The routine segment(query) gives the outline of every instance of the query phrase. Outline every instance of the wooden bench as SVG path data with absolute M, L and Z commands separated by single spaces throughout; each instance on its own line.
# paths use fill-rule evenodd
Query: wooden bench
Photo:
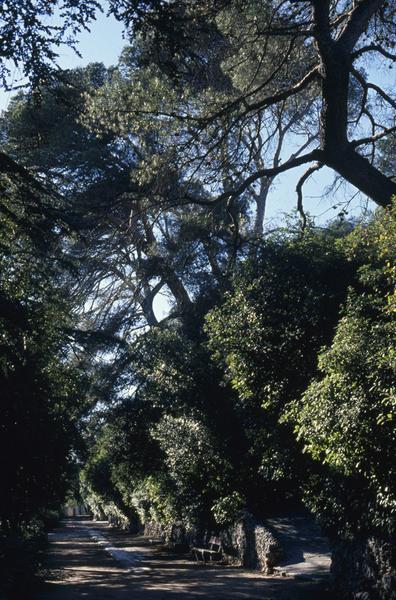
M 203 548 L 193 547 L 192 550 L 197 561 L 201 560 L 205 563 L 208 556 L 209 561 L 216 561 L 221 560 L 222 554 L 222 543 L 220 538 L 214 536 L 209 539 L 208 548 Z

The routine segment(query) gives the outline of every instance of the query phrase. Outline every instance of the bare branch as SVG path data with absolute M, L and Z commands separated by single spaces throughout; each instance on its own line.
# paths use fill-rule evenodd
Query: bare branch
M 375 91 L 391 106 L 396 109 L 396 101 L 379 86 L 370 82 L 367 82 L 358 70 L 352 67 L 351 72 L 358 82 L 359 82 L 363 89 L 371 89 Z
M 192 203 L 205 206 L 211 206 L 234 197 L 238 197 L 256 181 L 264 177 L 273 177 L 281 173 L 313 161 L 321 161 L 323 157 L 323 151 L 316 149 L 309 153 L 292 159 L 276 167 L 260 169 L 246 178 L 240 186 L 232 190 L 228 190 L 211 200 L 205 200 L 205 199 L 189 195 L 188 193 L 183 195 L 187 203 Z
M 367 144 L 376 142 L 377 141 L 383 138 L 392 133 L 396 132 L 396 126 L 393 126 L 388 128 L 383 131 L 371 136 L 357 140 L 355 140 L 351 141 L 351 145 L 356 148 L 356 147 Z
M 377 52 L 381 54 L 385 57 L 393 61 L 396 61 L 396 54 L 393 54 L 389 52 L 382 47 L 376 44 L 371 44 L 367 46 L 365 46 L 354 52 L 351 56 L 352 56 L 352 60 L 354 60 L 358 58 L 364 54 L 368 52 Z
M 302 219 L 302 228 L 305 229 L 307 222 L 307 218 L 303 206 L 303 200 L 302 189 L 304 184 L 311 175 L 323 167 L 323 163 L 318 163 L 311 165 L 304 173 L 299 180 L 296 187 L 297 197 L 297 209 Z

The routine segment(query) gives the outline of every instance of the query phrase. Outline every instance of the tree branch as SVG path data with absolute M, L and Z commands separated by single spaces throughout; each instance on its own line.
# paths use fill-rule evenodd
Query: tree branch
M 371 44 L 367 46 L 365 46 L 354 52 L 351 56 L 352 56 L 352 60 L 354 60 L 362 55 L 367 52 L 377 52 L 381 54 L 385 57 L 393 61 L 396 61 L 396 55 L 389 52 L 380 46 L 376 44 Z
M 31 186 L 41 193 L 48 195 L 51 193 L 47 188 L 30 173 L 28 169 L 21 165 L 4 153 L 0 151 L 0 172 L 6 173 L 10 175 L 18 176 L 27 184 Z
M 366 28 L 370 20 L 378 9 L 384 4 L 384 0 L 362 0 L 356 4 L 355 8 L 352 10 L 351 15 L 339 36 L 337 43 L 342 46 L 348 51 L 352 51 L 355 45 Z
M 239 115 L 239 118 L 257 109 L 263 109 L 269 106 L 274 105 L 298 93 L 304 89 L 314 80 L 319 76 L 319 67 L 316 65 L 296 84 L 282 91 L 261 100 L 253 104 L 246 104 L 246 110 Z
M 310 166 L 301 177 L 298 182 L 296 187 L 297 197 L 297 209 L 302 219 L 302 229 L 305 229 L 307 222 L 307 218 L 303 206 L 303 201 L 302 188 L 304 184 L 311 175 L 323 167 L 323 163 L 318 163 Z
M 351 72 L 358 82 L 359 82 L 363 89 L 371 89 L 375 91 L 389 104 L 396 109 L 396 101 L 390 96 L 379 86 L 370 82 L 367 82 L 357 69 L 353 68 L 352 67 Z
M 310 162 L 315 161 L 321 162 L 323 158 L 323 152 L 319 149 L 315 149 L 309 153 L 294 158 L 276 167 L 260 169 L 246 178 L 242 184 L 232 190 L 228 190 L 211 200 L 207 200 L 191 196 L 188 194 L 183 194 L 188 203 L 193 203 L 205 206 L 212 206 L 234 197 L 238 197 L 251 185 L 260 178 L 267 177 L 273 177 L 281 173 Z
M 371 143 L 373 143 L 392 133 L 396 132 L 396 126 L 393 126 L 388 128 L 383 131 L 371 136 L 357 140 L 355 140 L 351 141 L 351 145 L 355 148 L 359 146 Z

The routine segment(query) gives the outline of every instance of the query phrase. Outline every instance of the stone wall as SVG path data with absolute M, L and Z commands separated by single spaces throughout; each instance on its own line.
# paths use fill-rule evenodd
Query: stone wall
M 142 531 L 142 527 L 137 516 L 132 514 L 128 516 L 124 513 L 113 503 L 110 502 L 104 505 L 100 503 L 93 503 L 89 505 L 90 512 L 94 521 L 108 521 L 109 525 L 115 527 L 128 531 L 134 534 L 136 534 Z
M 279 542 L 271 532 L 265 527 L 258 524 L 255 529 L 255 539 L 257 558 L 257 568 L 265 574 L 272 574 L 275 566 L 279 564 L 283 557 L 284 552 Z
M 164 543 L 169 543 L 170 535 L 170 525 L 166 525 L 153 521 L 145 524 L 144 529 L 144 536 L 153 539 L 160 540 Z
M 222 541 L 224 557 L 227 563 L 261 571 L 266 574 L 272 573 L 274 567 L 282 557 L 282 549 L 272 533 L 263 525 L 258 525 L 252 515 L 244 512 L 232 525 L 222 530 L 219 535 Z M 152 522 L 145 524 L 144 535 L 152 539 L 157 539 L 176 550 L 182 551 L 197 546 L 206 547 L 213 532 L 205 530 L 193 529 L 187 531 L 181 522 L 165 525 Z
M 253 516 L 248 513 L 243 513 L 236 522 L 227 529 L 221 532 L 220 536 L 222 540 L 225 554 L 229 559 L 229 561 L 247 568 L 259 570 L 266 574 L 271 574 L 275 565 L 281 560 L 283 553 L 281 546 L 269 529 L 263 525 L 257 524 Z
M 365 540 L 340 542 L 336 545 L 333 551 L 331 570 L 334 578 L 334 583 L 337 593 L 337 598 L 348 600 L 396 600 L 396 550 L 395 545 L 385 541 L 373 538 Z
M 181 520 L 170 524 L 163 524 L 155 522 L 149 522 L 144 525 L 144 535 L 149 538 L 163 542 L 166 545 L 177 551 L 186 551 L 191 547 L 205 543 L 205 532 L 201 532 L 200 536 L 197 529 L 192 528 L 187 531 Z

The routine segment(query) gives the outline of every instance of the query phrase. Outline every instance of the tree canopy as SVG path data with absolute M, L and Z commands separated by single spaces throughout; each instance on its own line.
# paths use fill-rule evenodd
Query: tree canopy
M 373 535 L 388 542 L 395 529 L 394 409 L 395 405 L 395 255 L 394 92 L 371 80 L 370 60 L 392 65 L 395 7 L 381 0 L 177 0 L 173 2 L 110 0 L 108 11 L 125 24 L 129 38 L 117 65 L 107 68 L 97 62 L 75 70 L 54 69 L 56 49 L 93 19 L 101 3 L 63 2 L 6 5 L 0 25 L 6 42 L 3 57 L 21 65 L 31 84 L 14 96 L 0 118 L 0 373 L 4 405 L 0 422 L 3 457 L 11 455 L 2 470 L 9 493 L 0 498 L 0 549 L 4 557 L 11 534 L 26 539 L 53 507 L 59 509 L 69 488 L 82 496 L 96 516 L 113 515 L 136 523 L 182 521 L 185 526 L 220 530 L 245 509 L 264 519 L 272 510 L 291 510 L 306 504 L 337 540 Z M 358 223 L 343 218 L 318 226 L 304 210 L 303 187 L 308 178 L 325 165 L 379 205 L 376 213 Z M 299 215 L 271 232 L 264 222 L 268 194 L 276 176 L 303 165 L 308 167 L 295 184 Z M 9 62 L 0 74 L 6 79 Z
M 375 150 L 381 140 L 394 134 L 394 117 L 395 101 L 391 90 L 370 81 L 366 66 L 368 60 L 377 60 L 392 67 L 395 57 L 393 47 L 395 9 L 389 3 L 371 0 L 357 2 L 331 1 L 247 1 L 201 2 L 197 11 L 195 3 L 182 0 L 168 4 L 126 2 L 115 13 L 139 31 L 149 49 L 132 86 L 121 80 L 114 89 L 101 91 L 92 109 L 94 121 L 103 120 L 119 132 L 146 130 L 161 137 L 161 149 L 151 161 L 150 168 L 161 177 L 162 170 L 171 164 L 184 169 L 188 182 L 180 192 L 180 202 L 213 203 L 233 200 L 249 193 L 258 193 L 257 184 L 297 166 L 310 165 L 296 185 L 299 205 L 302 210 L 302 186 L 310 175 L 323 166 L 327 166 L 381 206 L 389 205 L 396 188 L 392 177 L 382 171 Z M 192 186 L 198 179 L 206 187 L 198 195 Z
M 94 124 L 104 120 L 119 134 L 138 130 L 161 136 L 161 143 L 152 157 L 140 166 L 161 181 L 165 170 L 183 171 L 186 179 L 176 195 L 180 203 L 228 203 L 247 195 L 256 200 L 262 213 L 268 186 L 276 175 L 305 164 L 309 167 L 296 183 L 299 210 L 303 212 L 303 184 L 316 171 L 325 165 L 383 207 L 388 205 L 396 191 L 392 173 L 386 172 L 380 159 L 382 141 L 394 135 L 394 98 L 385 81 L 371 81 L 370 63 L 392 68 L 395 58 L 393 47 L 395 9 L 386 0 L 325 0 L 230 0 L 193 2 L 182 0 L 170 3 L 130 1 L 109 3 L 108 11 L 124 24 L 133 45 L 143 43 L 145 50 L 136 64 L 140 67 L 131 86 L 120 79 L 110 90 L 102 90 L 91 111 Z M 72 43 L 67 36 L 68 30 L 74 35 L 87 26 L 101 7 L 97 2 L 50 3 L 31 2 L 9 6 L 2 16 L 4 35 L 7 40 L 3 56 L 24 67 L 26 74 L 32 74 L 36 86 L 49 76 L 48 64 L 55 61 L 55 48 L 63 43 Z M 169 202 L 168 187 L 158 187 L 158 198 Z

